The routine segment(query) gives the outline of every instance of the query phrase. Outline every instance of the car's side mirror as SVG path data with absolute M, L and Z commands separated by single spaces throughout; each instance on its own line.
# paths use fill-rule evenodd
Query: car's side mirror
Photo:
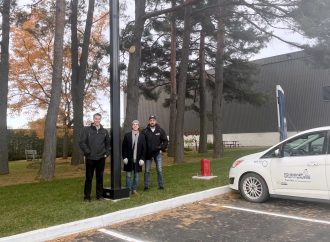
M 274 152 L 276 157 L 280 157 L 280 150 L 278 149 L 277 148 Z

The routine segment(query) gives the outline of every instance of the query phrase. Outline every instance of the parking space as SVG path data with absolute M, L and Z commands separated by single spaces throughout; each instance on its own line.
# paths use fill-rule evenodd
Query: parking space
M 103 229 L 69 237 L 56 241 L 267 241 L 329 241 L 330 233 L 330 208 L 329 204 L 279 199 L 270 199 L 267 203 L 258 204 L 246 202 L 237 193 L 231 193 L 198 202 L 131 221 L 103 228 Z

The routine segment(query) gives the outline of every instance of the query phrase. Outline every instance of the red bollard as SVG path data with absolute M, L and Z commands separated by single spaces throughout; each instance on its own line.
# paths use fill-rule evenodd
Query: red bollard
M 201 176 L 210 176 L 211 174 L 210 164 L 210 160 L 204 159 L 202 159 L 201 162 Z

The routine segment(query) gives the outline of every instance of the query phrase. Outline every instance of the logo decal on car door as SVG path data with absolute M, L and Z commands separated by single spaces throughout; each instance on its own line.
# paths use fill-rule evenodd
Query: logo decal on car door
M 306 168 L 303 172 L 295 173 L 284 173 L 284 177 L 285 181 L 296 182 L 310 182 L 311 180 L 311 176 Z

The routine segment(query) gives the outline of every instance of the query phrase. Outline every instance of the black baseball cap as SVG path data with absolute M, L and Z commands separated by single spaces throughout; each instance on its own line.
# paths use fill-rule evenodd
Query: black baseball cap
M 156 116 L 154 115 L 150 115 L 149 117 L 149 121 L 151 119 L 156 119 Z

